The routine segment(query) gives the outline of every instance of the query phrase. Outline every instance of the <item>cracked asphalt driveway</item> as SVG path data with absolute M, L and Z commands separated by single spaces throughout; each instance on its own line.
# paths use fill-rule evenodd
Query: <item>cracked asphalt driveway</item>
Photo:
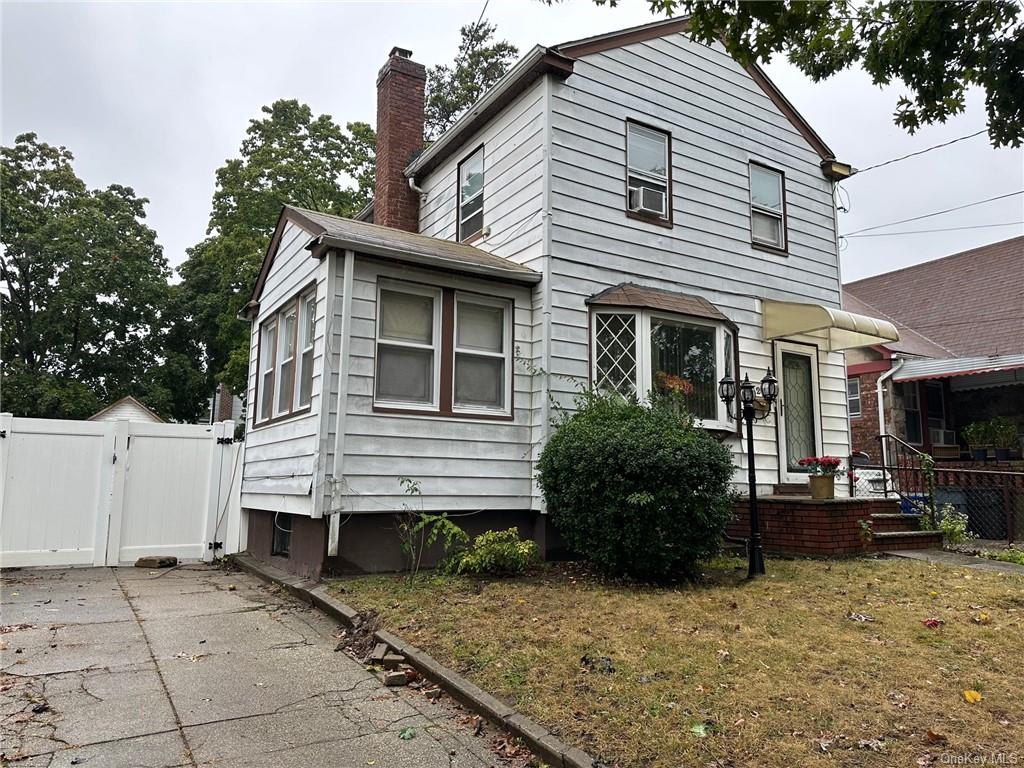
M 117 768 L 192 766 L 433 768 L 480 768 L 493 764 L 488 747 L 446 707 L 411 691 L 390 689 L 345 653 L 334 651 L 338 626 L 325 616 L 247 575 L 198 564 L 165 571 L 125 568 L 4 571 L 0 641 L 0 764 L 16 766 L 70 766 Z

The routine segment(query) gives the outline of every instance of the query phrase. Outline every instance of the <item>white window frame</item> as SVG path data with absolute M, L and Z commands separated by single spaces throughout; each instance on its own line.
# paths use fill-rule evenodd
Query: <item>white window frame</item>
M 750 230 L 752 243 L 785 252 L 788 248 L 788 241 L 786 211 L 785 178 L 784 172 L 759 162 L 751 161 L 748 164 L 748 194 L 750 206 Z M 781 210 L 779 211 L 755 204 L 753 197 L 753 175 L 756 169 L 773 174 L 777 177 L 779 187 Z M 781 242 L 772 242 L 757 237 L 754 233 L 754 216 L 755 212 L 777 219 L 780 223 L 779 233 Z
M 627 211 L 631 211 L 629 204 L 629 177 L 633 176 L 643 180 L 649 181 L 656 185 L 665 186 L 665 212 L 658 217 L 663 221 L 669 221 L 673 202 L 671 184 L 671 134 L 667 131 L 650 127 L 632 120 L 626 120 L 626 199 Z M 633 168 L 630 162 L 629 154 L 630 130 L 635 130 L 642 134 L 658 137 L 664 141 L 665 163 L 665 176 L 659 176 L 643 170 Z
M 317 302 L 316 289 L 312 288 L 298 296 L 298 323 L 296 348 L 296 372 L 293 397 L 293 410 L 299 410 L 310 405 L 313 397 L 313 383 L 315 363 L 316 313 Z M 310 398 L 308 402 L 301 402 L 302 383 L 304 374 L 303 361 L 307 352 L 311 353 L 309 362 Z M 307 316 L 304 310 L 308 302 L 312 303 L 313 312 L 311 337 L 308 345 L 300 347 L 298 345 L 305 340 L 307 328 Z
M 434 412 L 439 410 L 442 337 L 441 319 L 442 315 L 442 289 L 434 287 L 400 281 L 378 280 L 376 296 L 376 307 L 374 359 L 374 383 L 373 387 L 374 405 L 383 408 L 396 408 Z M 378 374 L 379 352 L 381 345 L 432 351 L 432 374 L 433 378 L 432 399 L 429 403 L 382 398 L 378 396 Z M 432 344 L 428 345 L 416 342 L 401 341 L 381 338 L 382 296 L 383 291 L 433 297 L 433 325 Z
M 514 305 L 511 300 L 485 296 L 465 291 L 454 291 L 454 315 L 452 327 L 452 353 L 451 357 L 452 411 L 459 414 L 487 414 L 510 415 L 512 411 L 513 383 L 512 354 L 512 334 Z M 455 369 L 456 357 L 460 354 L 504 360 L 504 408 L 495 408 L 459 406 L 456 401 L 455 384 Z M 463 349 L 458 346 L 459 305 L 461 301 L 482 306 L 499 307 L 503 309 L 502 354 L 473 349 Z
M 276 398 L 276 392 L 278 336 L 278 318 L 276 312 L 260 325 L 258 353 L 259 367 L 257 385 L 257 399 L 256 408 L 258 415 L 257 424 L 268 421 L 274 417 Z M 266 392 L 268 374 L 271 378 L 270 383 L 270 395 L 269 410 L 264 410 L 263 403 Z M 272 330 L 274 334 L 274 342 L 271 346 L 269 358 L 264 344 L 265 338 Z
M 294 409 L 296 373 L 296 350 L 298 342 L 298 301 L 289 302 L 290 306 L 283 307 L 277 315 L 277 324 L 278 328 L 275 379 L 274 408 L 274 417 L 288 416 Z M 283 379 L 282 372 L 283 367 L 290 359 L 292 363 L 292 385 L 293 391 L 285 408 L 281 408 L 281 399 Z M 290 358 L 284 358 L 284 345 L 287 341 L 282 333 L 285 327 L 287 318 L 291 315 L 295 315 L 295 332 L 292 338 L 292 354 Z
M 860 418 L 863 414 L 861 397 L 860 382 L 859 378 L 847 378 L 847 390 L 848 414 L 850 418 Z M 855 385 L 856 391 L 855 395 L 850 393 L 850 384 Z M 857 404 L 856 411 L 854 410 L 853 405 L 854 400 Z
M 641 308 L 609 307 L 592 310 L 592 315 L 634 315 L 637 327 L 635 357 L 637 377 L 635 383 L 638 398 L 644 400 L 653 387 L 651 339 L 652 320 L 656 319 L 710 328 L 715 331 L 715 366 L 716 414 L 714 418 L 696 418 L 705 428 L 735 431 L 735 422 L 730 419 L 725 405 L 717 396 L 718 381 L 726 372 L 726 336 L 732 333 L 724 322 L 710 319 Z M 591 382 L 597 382 L 597 323 L 592 317 L 591 326 Z
M 479 234 L 483 231 L 484 201 L 483 197 L 486 183 L 486 176 L 484 146 L 482 145 L 466 156 L 457 166 L 456 191 L 456 213 L 457 231 L 456 236 L 458 241 L 462 242 Z M 463 178 L 462 180 L 463 167 L 479 154 L 482 180 L 480 191 L 466 200 L 462 199 Z M 463 233 L 463 226 L 466 220 L 477 214 L 475 212 L 464 219 L 462 215 L 462 210 L 465 204 L 477 198 L 478 196 L 481 201 L 480 209 L 481 221 L 480 229 L 467 233 Z

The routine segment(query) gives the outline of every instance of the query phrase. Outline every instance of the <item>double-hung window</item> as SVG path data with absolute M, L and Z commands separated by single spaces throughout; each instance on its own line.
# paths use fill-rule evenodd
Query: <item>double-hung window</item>
M 300 408 L 310 404 L 312 393 L 314 348 L 316 315 L 316 297 L 314 292 L 309 292 L 301 296 L 299 302 L 299 361 L 297 405 Z
M 506 374 L 511 363 L 509 358 L 510 332 L 508 301 L 471 296 L 459 293 L 456 298 L 454 361 L 453 405 L 456 410 L 485 410 L 504 411 L 511 396 L 511 377 Z
M 850 418 L 856 418 L 862 416 L 860 387 L 860 380 L 856 378 L 847 379 L 848 413 Z
M 458 165 L 457 184 L 458 206 L 457 210 L 458 226 L 458 241 L 464 241 L 478 235 L 483 228 L 484 184 L 484 149 L 482 145 Z
M 785 250 L 787 246 L 785 211 L 784 175 L 779 171 L 752 162 L 749 166 L 750 178 L 751 235 L 753 244 L 780 250 Z
M 376 370 L 376 399 L 380 402 L 402 404 L 410 407 L 433 409 L 438 407 L 441 292 L 437 289 L 407 284 L 389 284 L 380 288 L 378 294 L 377 353 Z
M 670 167 L 670 139 L 668 133 L 632 122 L 627 122 L 627 208 L 630 213 L 662 220 L 669 221 L 671 210 Z
M 596 311 L 592 318 L 593 337 L 592 342 L 593 380 L 598 388 L 615 391 L 625 396 L 646 397 L 650 391 L 673 391 L 682 395 L 690 412 L 708 427 L 732 430 L 734 426 L 717 394 L 718 381 L 733 370 L 733 332 L 720 321 L 667 313 L 646 309 L 610 309 Z
M 308 411 L 312 400 L 315 327 L 316 321 L 316 292 L 314 287 L 308 287 L 268 316 L 260 326 L 257 365 L 255 426 L 277 419 Z
M 387 281 L 381 284 L 378 291 L 377 356 L 375 383 L 375 407 L 386 410 L 415 410 L 446 416 L 467 415 L 510 417 L 512 394 L 512 301 L 450 289 Z

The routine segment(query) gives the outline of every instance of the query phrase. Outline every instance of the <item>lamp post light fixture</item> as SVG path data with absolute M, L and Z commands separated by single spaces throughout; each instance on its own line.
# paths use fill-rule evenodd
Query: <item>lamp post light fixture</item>
M 748 566 L 748 578 L 766 574 L 765 569 L 758 511 L 756 487 L 756 475 L 754 459 L 753 422 L 768 419 L 778 395 L 778 383 L 770 367 L 758 386 L 751 382 L 746 374 L 739 386 L 738 398 L 739 414 L 732 413 L 732 403 L 738 393 L 735 381 L 728 374 L 720 380 L 718 389 L 720 398 L 726 405 L 730 418 L 742 418 L 746 429 L 749 496 L 750 537 L 747 542 Z M 754 408 L 759 393 L 766 406 L 762 409 Z

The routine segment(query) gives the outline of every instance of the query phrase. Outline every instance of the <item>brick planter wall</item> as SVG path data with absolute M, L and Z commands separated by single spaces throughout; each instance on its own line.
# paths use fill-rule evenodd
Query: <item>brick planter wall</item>
M 768 551 L 783 554 L 830 556 L 856 554 L 877 549 L 871 542 L 865 545 L 859 520 L 870 520 L 871 514 L 892 513 L 899 510 L 893 499 L 850 499 L 816 500 L 804 497 L 771 496 L 758 499 L 763 547 Z M 732 536 L 746 538 L 749 534 L 748 500 L 744 498 L 736 504 L 736 518 L 726 530 Z

